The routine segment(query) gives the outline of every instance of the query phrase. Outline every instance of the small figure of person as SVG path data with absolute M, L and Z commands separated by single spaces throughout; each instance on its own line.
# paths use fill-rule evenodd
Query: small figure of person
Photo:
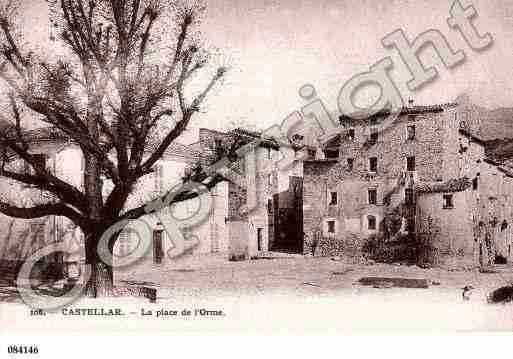
M 320 236 L 321 234 L 319 229 L 316 229 L 314 233 L 311 246 L 312 246 L 312 256 L 315 256 L 315 253 L 318 246 L 320 240 Z

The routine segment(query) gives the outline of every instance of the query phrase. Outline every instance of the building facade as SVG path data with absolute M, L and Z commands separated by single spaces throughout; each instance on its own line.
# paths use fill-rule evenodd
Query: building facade
M 171 253 L 177 244 L 163 225 L 170 216 L 185 236 L 185 255 L 200 255 L 218 253 L 229 260 L 245 260 L 270 251 L 310 254 L 315 246 L 319 255 L 357 255 L 366 239 L 385 230 L 391 213 L 400 218 L 397 234 L 427 236 L 439 254 L 440 262 L 457 261 L 473 266 L 512 261 L 513 213 L 513 175 L 508 166 L 487 157 L 485 141 L 477 137 L 478 121 L 470 117 L 455 104 L 415 107 L 411 102 L 391 124 L 385 111 L 364 119 L 340 118 L 342 131 L 323 146 L 297 146 L 304 136 L 296 134 L 293 145 L 282 146 L 272 138 L 262 138 L 260 133 L 239 129 L 226 132 L 200 128 L 198 142 L 190 145 L 173 144 L 155 166 L 155 172 L 143 178 L 128 201 L 127 208 L 139 206 L 161 196 L 175 186 L 180 185 L 191 169 L 200 164 L 205 167 L 227 158 L 228 162 L 216 169 L 226 180 L 219 183 L 209 192 L 191 200 L 180 202 L 128 225 L 121 233 L 114 249 L 115 256 L 124 256 L 142 244 L 149 249 L 140 265 L 160 265 L 173 260 Z M 84 261 L 83 237 L 79 229 L 64 218 L 51 216 L 35 220 L 19 220 L 0 215 L 0 226 L 7 229 L 0 241 L 1 258 L 5 261 L 21 261 L 48 243 L 65 242 L 76 250 L 74 256 L 50 258 L 49 262 Z M 41 158 L 42 163 L 60 178 L 82 188 L 83 161 L 80 149 L 52 130 L 41 129 L 31 132 L 31 152 Z M 0 179 L 0 191 L 20 205 L 49 199 L 33 188 Z M 208 212 L 192 226 L 183 226 L 205 203 L 209 203 Z M 287 168 L 278 168 L 285 154 L 294 159 Z M 19 160 L 8 163 L 19 170 L 30 170 Z M 112 187 L 106 180 L 102 189 L 107 196 Z M 139 226 L 149 228 L 150 235 L 142 238 L 137 233 L 149 233 Z
M 114 249 L 115 258 L 128 255 L 141 245 L 148 250 L 138 265 L 159 265 L 174 260 L 176 243 L 164 226 L 169 216 L 185 237 L 184 250 L 186 255 L 220 254 L 228 259 L 248 259 L 269 250 L 273 233 L 269 233 L 269 203 L 281 185 L 275 163 L 279 158 L 277 144 L 269 140 L 262 142 L 246 154 L 233 159 L 231 163 L 219 170 L 228 180 L 220 182 L 208 192 L 196 198 L 177 203 L 154 214 L 143 216 L 138 221 L 128 224 L 120 234 Z M 131 208 L 143 205 L 165 194 L 175 186 L 180 186 L 187 175 L 198 164 L 209 166 L 226 155 L 229 147 L 236 149 L 259 138 L 259 134 L 239 129 L 227 133 L 206 129 L 200 129 L 199 142 L 190 145 L 172 144 L 155 166 L 153 173 L 142 178 L 127 202 L 126 207 Z M 47 244 L 64 241 L 75 254 L 45 258 L 47 263 L 85 262 L 83 234 L 72 222 L 63 217 L 49 216 L 33 220 L 14 219 L 0 214 L 0 227 L 8 229 L 0 240 L 0 255 L 3 262 L 20 263 Z M 51 129 L 43 128 L 26 134 L 30 141 L 30 152 L 41 159 L 42 163 L 55 175 L 81 189 L 84 170 L 82 154 L 78 146 L 68 141 L 66 137 Z M 10 201 L 22 206 L 53 200 L 40 191 L 0 177 L 0 190 Z M 25 165 L 23 161 L 14 159 L 6 165 L 17 171 L 30 171 L 30 166 Z M 111 183 L 106 179 L 103 184 L 104 197 L 113 189 Z M 197 218 L 200 206 L 204 206 L 202 218 Z M 185 226 L 191 218 L 195 218 L 193 226 Z M 140 236 L 140 233 L 148 233 L 148 228 L 151 236 Z M 148 153 L 153 149 L 149 146 Z
M 415 106 L 411 104 L 403 109 L 393 124 L 387 123 L 388 114 L 384 112 L 361 120 L 340 117 L 343 133 L 324 147 L 324 157 L 304 161 L 304 189 L 303 204 L 305 240 L 305 252 L 310 252 L 316 233 L 322 233 L 318 253 L 325 255 L 348 254 L 368 237 L 381 233 L 387 213 L 398 213 L 402 218 L 400 233 L 424 233 L 429 230 L 434 230 L 435 244 L 443 261 L 456 258 L 475 264 L 487 262 L 485 252 L 511 259 L 511 234 L 509 222 L 513 219 L 509 202 L 513 189 L 510 185 L 512 177 L 507 168 L 488 159 L 485 153 L 486 142 L 471 134 L 476 131 L 477 121 L 465 115 L 456 104 L 429 106 Z

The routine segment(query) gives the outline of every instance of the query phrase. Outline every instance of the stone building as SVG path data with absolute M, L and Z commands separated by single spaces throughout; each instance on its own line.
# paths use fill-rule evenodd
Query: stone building
M 216 156 L 230 149 L 242 149 L 245 145 L 258 144 L 242 154 L 222 172 L 228 180 L 228 212 L 225 221 L 227 228 L 229 247 L 229 258 L 233 260 L 248 259 L 264 252 L 276 250 L 291 252 L 302 252 L 302 217 L 300 213 L 302 198 L 302 175 L 298 163 L 287 170 L 278 170 L 277 163 L 282 157 L 282 152 L 291 149 L 282 147 L 273 139 L 263 139 L 261 133 L 240 129 L 227 132 L 221 132 L 201 128 L 199 145 L 202 155 L 202 161 L 207 164 L 215 162 Z
M 484 263 L 485 252 L 511 259 L 511 222 L 513 215 L 509 199 L 513 191 L 510 171 L 505 167 L 488 159 L 485 154 L 485 141 L 473 135 L 478 127 L 478 119 L 468 117 L 456 104 L 429 106 L 416 106 L 410 103 L 391 124 L 386 110 L 367 118 L 357 120 L 347 117 L 341 117 L 342 134 L 334 138 L 324 148 L 324 159 L 310 159 L 303 162 L 304 184 L 303 209 L 305 238 L 303 251 L 308 254 L 317 230 L 323 234 L 318 252 L 323 255 L 348 254 L 366 238 L 383 230 L 384 220 L 390 212 L 399 214 L 402 220 L 399 232 L 404 234 L 425 232 L 430 225 L 435 230 L 434 241 L 442 261 L 456 258 L 472 263 Z M 477 232 L 487 227 L 485 236 Z
M 239 129 L 226 132 L 200 128 L 198 142 L 190 145 L 173 144 L 156 165 L 154 174 L 145 176 L 128 201 L 127 207 L 142 205 L 182 182 L 189 172 L 200 164 L 206 168 L 228 156 L 230 160 L 217 169 L 227 180 L 216 185 L 207 195 L 211 197 L 211 207 L 204 219 L 191 228 L 182 228 L 186 239 L 196 239 L 186 243 L 186 253 L 191 255 L 217 253 L 231 260 L 248 259 L 268 251 L 276 251 L 309 254 L 315 238 L 320 240 L 317 251 L 319 255 L 358 255 L 363 242 L 372 235 L 378 235 L 388 228 L 387 218 L 392 214 L 400 218 L 397 234 L 428 235 L 440 256 L 441 262 L 456 261 L 474 265 L 512 260 L 513 175 L 508 166 L 494 161 L 486 156 L 486 142 L 477 136 L 478 122 L 456 104 L 417 106 L 410 103 L 392 123 L 386 110 L 364 119 L 340 118 L 342 132 L 320 148 L 310 144 L 301 148 L 302 135 L 296 133 L 293 145 L 284 145 L 271 138 L 262 138 L 260 133 Z M 0 215 L 0 227 L 8 229 L 0 239 L 0 256 L 5 261 L 20 261 L 47 243 L 64 240 L 83 249 L 82 234 L 65 218 L 47 217 L 36 220 L 19 220 Z M 39 129 L 29 133 L 31 152 L 40 156 L 45 165 L 61 178 L 81 188 L 83 169 L 80 149 L 64 136 L 50 129 Z M 173 259 L 165 254 L 175 246 L 162 224 L 163 215 L 184 219 L 194 214 L 204 200 L 201 196 L 141 218 L 151 230 L 151 236 L 143 239 L 150 249 L 141 265 L 158 265 Z M 19 203 L 36 200 L 43 193 L 0 178 L 0 191 Z M 130 253 L 139 241 L 137 224 L 124 229 L 115 247 L 115 254 Z M 287 152 L 294 159 L 288 168 L 279 168 L 278 164 Z M 8 165 L 23 169 L 25 164 L 14 159 Z M 109 193 L 109 182 L 104 182 L 104 193 Z M 56 257 L 53 262 L 67 261 Z
M 247 259 L 269 250 L 274 233 L 269 231 L 269 204 L 280 187 L 288 186 L 278 174 L 275 164 L 279 148 L 273 140 L 265 140 L 227 166 L 218 170 L 230 180 L 218 183 L 211 191 L 197 198 L 175 204 L 154 214 L 141 217 L 139 221 L 130 224 L 122 231 L 114 249 L 114 254 L 120 256 L 126 255 L 142 244 L 149 248 L 139 266 L 157 265 L 174 259 L 167 254 L 176 244 L 166 231 L 163 224 L 165 217 L 173 216 L 185 237 L 185 250 L 188 255 L 220 254 L 228 259 Z M 209 166 L 228 153 L 229 148 L 238 149 L 245 144 L 253 143 L 261 135 L 240 129 L 224 133 L 207 129 L 200 129 L 198 142 L 187 146 L 177 143 L 172 144 L 155 166 L 155 172 L 143 177 L 127 201 L 127 208 L 140 206 L 164 194 L 175 186 L 180 185 L 191 170 L 198 165 Z M 15 263 L 19 264 L 45 245 L 56 242 L 65 242 L 78 251 L 73 258 L 58 256 L 46 259 L 47 263 L 62 263 L 70 260 L 84 262 L 85 257 L 82 232 L 76 226 L 64 217 L 50 216 L 32 220 L 15 219 L 0 214 L 0 228 L 6 229 L 0 237 L 0 260 L 9 266 Z M 50 128 L 41 128 L 26 133 L 31 153 L 39 157 L 44 165 L 60 178 L 81 189 L 83 178 L 83 158 L 79 147 L 71 142 L 60 132 Z M 0 177 L 0 192 L 9 200 L 21 206 L 51 200 L 46 194 L 34 188 Z M 189 228 L 181 228 L 182 220 L 190 218 L 205 202 L 206 195 L 212 199 L 205 217 Z M 17 171 L 29 171 L 30 167 L 20 160 L 13 157 L 6 166 Z M 108 195 L 112 187 L 106 179 L 103 184 L 104 196 Z M 138 233 L 149 233 L 141 227 L 150 228 L 151 236 L 139 238 Z M 153 149 L 149 145 L 148 154 Z
M 45 260 L 50 263 L 61 263 L 70 260 L 84 262 L 85 257 L 82 232 L 65 217 L 49 216 L 32 220 L 14 219 L 0 213 L 0 228 L 5 229 L 0 237 L 0 260 L 11 265 L 23 261 L 45 245 L 56 242 L 66 242 L 70 248 L 76 248 L 77 252 L 72 259 L 58 255 Z M 49 128 L 40 128 L 26 133 L 31 153 L 39 157 L 42 163 L 55 175 L 82 190 L 83 177 L 83 159 L 81 149 L 60 132 Z M 155 166 L 155 172 L 144 177 L 128 200 L 127 207 L 135 207 L 151 201 L 182 182 L 187 170 L 201 159 L 201 153 L 194 147 L 177 143 L 171 145 Z M 228 245 L 225 221 L 228 211 L 228 184 L 224 182 L 214 187 L 209 194 L 212 198 L 211 209 L 206 219 L 190 230 L 185 229 L 186 236 L 193 236 L 199 239 L 198 244 L 189 249 L 188 253 L 196 254 L 217 253 L 227 253 Z M 151 230 L 151 238 L 143 238 L 142 240 L 151 241 L 146 257 L 152 263 L 158 264 L 168 260 L 166 253 L 174 245 L 162 226 L 161 217 L 172 215 L 180 220 L 191 216 L 195 211 L 200 199 L 191 199 L 162 210 L 156 215 L 148 215 L 140 218 Z M 4 198 L 21 206 L 30 206 L 31 204 L 51 201 L 47 194 L 25 185 L 0 177 L 0 191 Z M 121 233 L 114 249 L 116 255 L 128 254 L 138 245 L 137 224 L 134 228 L 130 225 Z M 16 171 L 30 171 L 30 167 L 21 160 L 14 158 L 5 166 Z M 103 184 L 103 190 L 105 197 L 111 191 L 112 187 L 107 179 Z

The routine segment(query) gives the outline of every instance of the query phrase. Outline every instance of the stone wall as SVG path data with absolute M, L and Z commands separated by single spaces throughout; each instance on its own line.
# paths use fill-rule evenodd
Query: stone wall
M 268 251 L 270 242 L 269 227 L 268 202 L 272 199 L 273 194 L 277 193 L 279 184 L 276 163 L 280 158 L 278 149 L 268 143 L 264 142 L 229 165 L 226 173 L 236 179 L 229 182 L 228 189 L 228 209 L 227 222 L 229 227 L 230 257 L 240 257 L 242 252 L 247 252 L 247 256 L 253 256 L 257 254 L 260 246 L 261 251 Z M 206 158 L 211 161 L 215 156 L 215 146 L 229 146 L 240 139 L 248 143 L 256 139 L 250 134 L 243 131 L 226 133 L 204 129 L 200 129 L 200 143 Z M 260 235 L 260 245 L 258 242 Z
M 442 181 L 445 176 L 443 172 L 446 142 L 455 140 L 447 134 L 458 133 L 458 127 L 454 125 L 456 109 L 452 106 L 441 106 L 430 110 L 420 109 L 400 116 L 393 125 L 388 127 L 378 134 L 377 142 L 369 142 L 370 128 L 383 126 L 383 119 L 377 117 L 371 124 L 371 120 L 352 120 L 344 123 L 346 130 L 354 129 L 354 139 L 343 138 L 341 142 L 338 161 L 321 160 L 304 162 L 304 226 L 307 237 L 312 237 L 316 229 L 322 229 L 324 237 L 330 237 L 322 252 L 326 253 L 339 252 L 344 249 L 340 242 L 351 240 L 356 233 L 361 237 L 367 237 L 379 230 L 381 222 L 387 213 L 405 201 L 405 189 L 417 182 Z M 407 157 L 415 157 L 415 172 L 407 173 Z M 369 160 L 372 156 L 377 158 L 377 171 L 373 172 L 369 171 Z M 376 190 L 376 204 L 369 204 L 368 190 Z M 336 233 L 326 233 L 328 221 L 335 221 Z M 408 128 L 415 124 L 415 139 L 408 138 Z M 329 204 L 331 191 L 337 193 L 337 203 L 333 205 Z M 353 166 L 349 168 L 348 159 L 353 159 Z M 376 225 L 372 229 L 372 217 Z

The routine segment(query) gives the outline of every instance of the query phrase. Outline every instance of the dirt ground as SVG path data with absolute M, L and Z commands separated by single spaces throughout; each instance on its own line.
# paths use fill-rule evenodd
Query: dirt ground
M 490 291 L 513 281 L 513 272 L 510 267 L 496 267 L 497 273 L 480 273 L 476 271 L 450 271 L 439 269 L 423 269 L 418 267 L 380 264 L 368 265 L 355 265 L 326 258 L 294 256 L 238 262 L 230 262 L 218 255 L 198 258 L 184 258 L 156 268 L 149 263 L 144 271 L 128 269 L 115 274 L 118 285 L 134 284 L 152 286 L 158 289 L 157 303 L 151 305 L 147 300 L 129 298 L 83 299 L 72 305 L 80 307 L 118 307 L 128 314 L 119 322 L 102 318 L 86 318 L 88 328 L 109 329 L 121 326 L 128 330 L 151 329 L 180 330 L 274 330 L 283 331 L 320 330 L 440 330 L 513 330 L 513 304 L 490 305 L 486 303 L 486 296 Z M 18 328 L 32 328 L 46 323 L 54 328 L 84 328 L 84 318 L 65 318 L 55 321 L 59 314 L 47 316 L 44 320 L 35 321 L 26 315 L 27 310 L 20 303 L 0 304 L 0 322 L 9 323 Z M 394 288 L 375 288 L 357 284 L 358 279 L 367 276 L 426 279 L 432 284 L 426 289 Z M 163 310 L 203 309 L 222 312 L 220 316 L 200 316 L 192 318 L 147 317 L 141 316 L 141 309 L 154 311 Z M 462 299 L 462 287 L 472 285 L 475 289 L 467 302 Z
M 414 266 L 381 264 L 365 265 L 354 265 L 341 260 L 324 257 L 294 256 L 278 256 L 271 259 L 267 258 L 248 261 L 232 262 L 218 256 L 189 257 L 158 266 L 147 265 L 143 271 L 138 268 L 137 272 L 128 269 L 116 273 L 116 280 L 122 282 L 126 280 L 157 285 L 164 289 L 172 289 L 173 296 L 186 298 L 241 294 L 258 296 L 272 294 L 280 294 L 300 297 L 304 296 L 309 297 L 314 293 L 318 295 L 334 295 L 338 293 L 365 289 L 355 283 L 362 277 L 367 276 L 396 277 L 426 279 L 430 282 L 438 282 L 423 292 L 443 292 L 452 293 L 457 297 L 461 297 L 461 288 L 471 284 L 475 289 L 471 297 L 472 300 L 484 300 L 489 291 L 513 281 L 513 268 L 504 266 L 493 268 L 498 273 L 480 273 L 476 270 L 472 271 L 451 271 L 437 268 L 425 269 Z

